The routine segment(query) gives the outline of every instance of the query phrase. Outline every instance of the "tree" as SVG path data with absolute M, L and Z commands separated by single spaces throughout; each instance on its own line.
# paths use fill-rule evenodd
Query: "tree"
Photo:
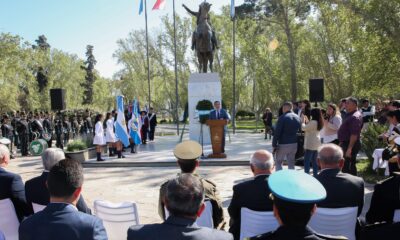
M 87 45 L 86 50 L 87 48 L 86 55 L 87 59 L 84 63 L 85 65 L 80 67 L 87 72 L 85 78 L 86 82 L 81 85 L 84 87 L 83 104 L 86 105 L 91 104 L 93 101 L 93 85 L 96 79 L 94 68 L 97 62 L 93 54 L 93 46 L 91 45 Z
M 50 61 L 49 57 L 50 49 L 50 44 L 47 43 L 47 39 L 44 35 L 40 35 L 37 40 L 34 41 L 38 44 L 36 45 L 32 45 L 33 49 L 37 50 L 39 59 L 42 60 L 43 64 L 45 65 Z M 37 70 L 36 71 L 36 78 L 39 89 L 39 91 L 41 94 L 46 87 L 47 87 L 48 83 L 48 72 L 46 67 L 42 66 L 38 66 Z
M 257 19 L 259 23 L 274 24 L 278 25 L 285 33 L 286 37 L 286 44 L 289 51 L 289 56 L 291 76 L 291 97 L 292 101 L 296 101 L 298 92 L 298 80 L 296 64 L 297 59 L 296 50 L 299 44 L 295 42 L 293 30 L 302 26 L 304 21 L 310 12 L 311 7 L 308 1 L 302 0 L 246 0 L 243 5 L 238 7 L 238 15 L 242 17 L 251 17 Z

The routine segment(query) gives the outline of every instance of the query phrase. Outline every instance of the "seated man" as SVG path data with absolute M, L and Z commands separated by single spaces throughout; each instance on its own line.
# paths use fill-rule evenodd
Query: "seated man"
M 187 173 L 191 174 L 199 179 L 202 183 L 205 190 L 205 196 L 206 200 L 209 200 L 212 205 L 213 213 L 213 218 L 214 228 L 222 228 L 225 224 L 224 220 L 222 203 L 217 189 L 216 184 L 211 181 L 201 177 L 195 173 L 196 169 L 199 165 L 198 159 L 201 155 L 202 151 L 201 146 L 199 143 L 192 141 L 184 141 L 176 146 L 174 150 L 174 154 L 177 159 L 177 162 L 181 170 L 181 174 Z M 160 191 L 158 211 L 161 218 L 165 220 L 164 204 L 163 199 L 165 199 L 166 193 L 167 182 L 161 185 Z
M 393 176 L 375 185 L 370 207 L 366 215 L 366 220 L 368 223 L 383 222 L 392 222 L 393 220 L 395 210 L 400 210 L 400 175 L 395 173 Z M 400 137 L 395 140 L 396 145 L 400 146 Z M 400 168 L 400 159 L 399 155 L 397 159 Z
M 222 231 L 204 227 L 199 227 L 195 222 L 205 208 L 204 199 L 204 190 L 202 183 L 198 177 L 193 176 L 193 174 L 181 174 L 176 178 L 169 181 L 166 187 L 166 194 L 164 202 L 170 214 L 167 220 L 160 224 L 139 225 L 130 227 L 128 231 L 128 240 L 158 240 L 160 239 L 167 240 L 233 240 L 232 235 Z
M 362 178 L 341 172 L 341 170 L 344 164 L 343 152 L 341 148 L 334 144 L 325 144 L 319 150 L 317 162 L 321 168 L 321 172 L 316 177 L 319 182 L 323 185 L 327 193 L 326 199 L 318 203 L 318 207 L 328 208 L 358 207 L 358 217 L 362 211 L 364 202 L 364 182 Z
M 57 148 L 47 148 L 42 155 L 42 161 L 44 169 L 43 173 L 39 176 L 31 179 L 27 181 L 25 185 L 25 189 L 26 199 L 29 207 L 32 207 L 32 203 L 34 203 L 46 206 L 50 201 L 50 197 L 46 183 L 50 169 L 57 163 L 65 158 L 65 154 L 61 149 Z M 91 210 L 87 206 L 81 194 L 77 204 L 77 209 L 82 212 L 86 213 L 91 214 Z
M 272 211 L 272 201 L 268 198 L 271 192 L 266 182 L 269 176 L 274 170 L 274 160 L 272 154 L 265 150 L 257 150 L 252 156 L 250 162 L 250 168 L 254 175 L 254 179 L 237 184 L 233 188 L 233 194 L 231 202 L 228 208 L 228 210 L 230 217 L 230 227 L 229 231 L 233 234 L 235 240 L 240 238 L 241 216 L 241 208 L 245 207 L 255 211 Z
M 49 172 L 47 183 L 50 195 L 50 202 L 45 209 L 31 216 L 22 222 L 19 228 L 19 240 L 65 240 L 94 239 L 96 240 L 107 239 L 107 235 L 101 220 L 94 216 L 79 212 L 76 207 L 82 189 L 83 181 L 83 171 L 80 163 L 74 160 L 62 160 L 54 165 Z
M 10 153 L 8 148 L 4 145 L 0 144 L 0 200 L 9 198 L 12 202 L 15 208 L 16 214 L 21 222 L 24 216 L 29 216 L 31 213 L 30 209 L 26 201 L 25 194 L 24 185 L 20 176 L 16 174 L 6 171 L 4 168 L 8 166 L 10 159 Z
M 343 237 L 324 236 L 316 233 L 307 226 L 307 225 L 317 208 L 316 203 L 326 198 L 326 192 L 323 186 L 313 177 L 301 171 L 289 170 L 284 170 L 274 173 L 269 177 L 268 184 L 272 192 L 271 197 L 273 201 L 273 208 L 274 214 L 280 226 L 276 231 L 266 233 L 252 238 L 250 239 L 263 240 L 299 240 L 344 239 L 348 239 Z

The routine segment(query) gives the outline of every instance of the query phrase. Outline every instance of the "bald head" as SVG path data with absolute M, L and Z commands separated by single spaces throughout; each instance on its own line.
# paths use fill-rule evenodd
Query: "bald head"
M 0 166 L 4 167 L 7 166 L 10 160 L 10 152 L 7 146 L 6 146 L 2 144 L 0 144 Z
M 257 150 L 251 157 L 250 163 L 253 171 L 255 175 L 258 174 L 270 174 L 273 169 L 273 161 L 274 163 L 273 155 L 269 152 L 265 150 Z
M 343 161 L 343 152 L 341 148 L 337 145 L 333 144 L 325 144 L 319 149 L 318 156 L 318 160 L 320 164 L 322 169 L 325 168 L 334 168 L 343 167 L 339 165 L 341 165 L 341 161 Z

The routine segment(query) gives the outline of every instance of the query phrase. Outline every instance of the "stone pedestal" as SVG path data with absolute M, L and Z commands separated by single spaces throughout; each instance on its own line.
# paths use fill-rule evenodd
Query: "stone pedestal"
M 198 114 L 196 110 L 196 106 L 199 101 L 204 100 L 208 100 L 214 103 L 214 101 L 221 101 L 221 84 L 219 76 L 217 73 L 195 73 L 191 74 L 188 85 L 188 91 L 189 113 L 189 136 L 191 140 L 201 142 L 200 133 L 201 125 L 199 121 Z M 204 144 L 209 144 L 211 143 L 209 127 L 205 123 L 203 126 L 203 140 Z

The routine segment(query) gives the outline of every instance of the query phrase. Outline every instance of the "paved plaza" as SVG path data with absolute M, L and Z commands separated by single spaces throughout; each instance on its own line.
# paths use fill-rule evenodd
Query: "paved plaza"
M 99 199 L 109 200 L 113 202 L 130 201 L 135 201 L 138 205 L 139 215 L 141 223 L 153 223 L 162 221 L 158 215 L 157 210 L 159 186 L 164 181 L 175 176 L 179 171 L 176 165 L 172 150 L 179 138 L 175 136 L 167 136 L 163 137 L 158 137 L 155 142 L 141 147 L 141 153 L 134 155 L 127 155 L 127 159 L 109 159 L 108 162 L 124 162 L 133 163 L 139 161 L 144 161 L 155 162 L 154 166 L 146 167 L 134 167 L 130 166 L 122 167 L 118 167 L 98 165 L 84 168 L 85 180 L 83 190 L 83 195 L 87 203 L 92 208 L 94 200 Z M 243 166 L 232 164 L 229 166 L 200 166 L 199 173 L 203 176 L 210 179 L 216 183 L 220 192 L 225 210 L 229 205 L 232 194 L 232 186 L 237 183 L 244 180 L 251 179 L 252 175 L 248 166 Z M 228 160 L 237 161 L 241 161 L 247 165 L 250 154 L 259 149 L 270 149 L 270 142 L 265 141 L 262 134 L 241 133 L 232 138 L 232 143 L 227 145 L 226 149 L 229 156 Z M 39 157 L 27 157 L 21 158 L 13 159 L 8 167 L 8 170 L 20 174 L 25 181 L 42 173 L 42 165 Z M 372 186 L 368 185 L 365 190 L 366 194 L 366 201 L 363 213 L 368 209 L 371 195 Z M 165 167 L 161 167 L 156 164 L 161 161 L 167 161 L 171 163 L 171 166 Z M 205 149 L 206 154 L 211 151 L 208 145 Z M 225 216 L 228 221 L 229 219 L 227 212 Z M 225 160 L 214 160 L 217 161 L 227 161 Z

